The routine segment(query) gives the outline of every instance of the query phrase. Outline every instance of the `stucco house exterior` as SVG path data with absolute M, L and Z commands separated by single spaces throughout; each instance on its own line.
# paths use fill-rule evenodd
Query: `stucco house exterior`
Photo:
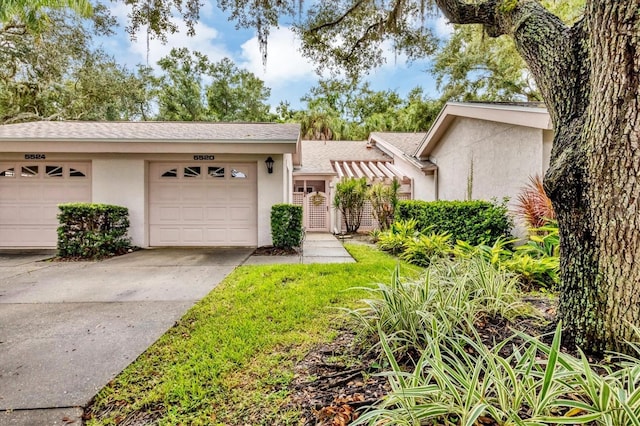
M 128 207 L 130 214 L 130 235 L 134 244 L 143 247 L 166 246 L 260 246 L 271 244 L 270 215 L 271 205 L 291 201 L 293 154 L 299 150 L 299 124 L 129 122 L 71 122 L 49 121 L 6 125 L 0 126 L 0 247 L 56 247 L 57 204 L 77 201 L 115 204 Z M 273 160 L 272 171 L 267 168 L 267 159 Z
M 321 216 L 322 209 L 331 209 L 324 205 L 309 205 L 309 195 L 303 198 L 304 193 L 324 192 L 332 199 L 332 189 L 342 176 L 367 177 L 370 183 L 377 181 L 361 167 L 375 161 L 385 164 L 388 171 L 387 181 L 395 176 L 402 184 L 401 198 L 431 201 L 476 199 L 487 200 L 509 198 L 511 207 L 523 186 L 527 184 L 530 176 L 543 175 L 548 167 L 553 137 L 551 120 L 545 108 L 540 104 L 462 103 L 447 103 L 428 132 L 405 133 L 391 132 L 373 132 L 365 142 L 339 141 L 302 141 L 302 164 L 294 169 L 294 202 L 304 205 L 311 214 L 306 214 L 307 225 L 313 224 L 313 219 Z M 318 222 L 335 233 L 342 230 L 338 213 L 332 210 L 329 223 Z M 366 230 L 376 226 L 366 211 L 362 229 Z M 515 234 L 523 234 L 523 229 L 517 229 Z M 376 180 L 385 180 L 383 175 Z
M 304 205 L 306 231 L 342 232 L 342 220 L 332 205 L 334 185 L 344 177 L 365 177 L 370 184 L 397 179 L 401 184 L 400 197 L 404 199 L 447 200 L 515 198 L 531 176 L 544 173 L 548 167 L 553 137 L 550 117 L 545 108 L 536 104 L 447 103 L 428 132 L 418 133 L 372 132 L 367 141 L 300 141 L 300 128 L 298 124 L 157 122 L 35 122 L 0 126 L 0 247 L 56 247 L 57 204 L 76 201 L 108 203 L 129 207 L 131 223 L 130 235 L 134 244 L 143 247 L 168 246 L 262 246 L 271 244 L 270 211 L 273 204 L 286 202 Z M 367 211 L 361 229 L 366 230 L 377 226 Z M 274 160 L 271 172 L 267 169 L 267 159 Z

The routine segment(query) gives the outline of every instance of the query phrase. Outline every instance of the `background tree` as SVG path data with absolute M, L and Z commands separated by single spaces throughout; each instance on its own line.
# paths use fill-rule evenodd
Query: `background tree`
M 192 53 L 186 48 L 173 48 L 169 54 L 157 62 L 163 73 L 156 81 L 156 91 L 159 111 L 157 116 L 157 120 L 176 121 L 205 121 L 211 119 L 205 104 L 205 95 L 203 77 L 210 65 L 207 57 L 199 52 Z
M 190 52 L 187 48 L 171 49 L 170 54 L 157 61 L 163 74 L 155 79 L 155 91 L 159 108 L 157 120 L 186 121 L 272 121 L 276 118 L 269 111 L 268 98 L 271 90 L 265 86 L 264 82 L 248 71 L 240 69 L 230 59 L 225 58 L 216 63 L 211 63 L 206 55 L 199 52 Z
M 102 34 L 109 31 L 109 15 L 102 15 L 103 9 L 97 9 L 91 20 L 83 19 L 74 13 L 49 10 L 47 18 L 48 24 L 37 32 L 28 29 L 0 31 L 0 123 L 44 119 L 81 119 L 86 120 L 140 118 L 146 105 L 136 88 L 140 87 L 138 79 L 134 73 L 117 64 L 113 58 L 91 47 L 94 32 Z
M 360 83 L 354 81 L 323 79 L 300 100 L 306 102 L 306 109 L 293 112 L 288 104 L 281 104 L 278 109 L 279 121 L 301 122 L 303 138 L 323 140 L 364 140 L 374 131 L 422 132 L 428 129 L 442 107 L 442 102 L 432 100 L 424 95 L 422 88 L 417 87 L 411 90 L 405 100 L 394 90 L 373 91 L 368 82 Z
M 225 58 L 220 61 L 211 65 L 209 74 L 212 79 L 211 84 L 206 88 L 208 109 L 216 121 L 244 121 L 259 122 L 273 121 L 274 117 L 270 112 L 268 101 L 271 91 L 263 82 L 251 72 L 238 68 L 229 58 Z

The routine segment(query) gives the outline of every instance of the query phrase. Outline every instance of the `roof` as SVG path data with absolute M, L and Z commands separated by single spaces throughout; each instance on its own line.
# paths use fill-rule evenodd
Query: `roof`
M 300 130 L 300 124 L 260 123 L 183 122 L 101 122 L 79 121 L 39 121 L 34 122 L 0 125 L 0 142 L 8 140 L 49 141 L 98 141 L 121 142 L 236 142 L 251 143 L 285 141 L 297 142 Z
M 301 168 L 295 171 L 296 174 L 324 174 L 335 175 L 336 173 L 332 166 L 332 161 L 391 161 L 391 157 L 385 154 L 380 150 L 371 146 L 365 141 L 327 141 L 301 140 L 302 150 L 302 155 Z
M 520 126 L 536 128 L 546 130 L 553 130 L 552 122 L 548 111 L 538 103 L 532 104 L 478 103 L 462 103 L 448 102 L 441 111 L 423 141 L 414 153 L 415 157 L 422 159 L 428 158 L 430 154 L 456 118 L 463 117 L 496 122 Z
M 404 155 L 413 156 L 417 149 L 425 138 L 427 134 L 426 132 L 417 132 L 419 133 L 411 132 L 412 133 L 406 132 L 405 133 L 399 132 L 371 132 L 369 139 L 372 141 L 389 144 L 399 149 Z

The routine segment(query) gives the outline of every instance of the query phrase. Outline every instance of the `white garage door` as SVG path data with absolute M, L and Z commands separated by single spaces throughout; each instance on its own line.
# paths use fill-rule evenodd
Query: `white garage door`
M 90 162 L 0 162 L 0 247 L 55 247 L 57 242 L 58 212 L 57 204 L 69 202 L 91 202 L 91 180 L 90 176 L 91 166 Z
M 150 246 L 257 246 L 257 184 L 255 163 L 198 163 L 151 163 L 150 168 L 149 208 L 150 214 Z

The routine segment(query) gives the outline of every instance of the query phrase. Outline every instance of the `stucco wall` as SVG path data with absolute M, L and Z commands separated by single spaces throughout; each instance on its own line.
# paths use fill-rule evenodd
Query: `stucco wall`
M 509 197 L 512 203 L 522 187 L 528 182 L 529 176 L 543 173 L 543 160 L 545 156 L 543 149 L 543 130 L 481 120 L 459 117 L 452 123 L 440 142 L 429 158 L 438 165 L 438 198 L 444 200 L 463 200 L 468 198 L 468 182 L 471 181 L 471 199 L 487 199 Z
M 400 156 L 394 156 L 394 161 L 393 163 L 396 168 L 406 176 L 412 179 L 412 183 L 413 199 L 429 201 L 436 201 L 434 174 L 430 174 L 426 175 Z
M 112 159 L 93 159 L 92 164 L 92 190 L 93 202 L 113 204 L 128 207 L 130 217 L 130 235 L 134 245 L 143 246 L 148 245 L 148 237 L 146 233 L 146 174 L 145 160 L 138 159 L 110 158 Z
M 258 246 L 272 245 L 270 220 L 271 208 L 274 204 L 286 202 L 287 200 L 283 186 L 286 178 L 287 165 L 282 154 L 271 156 L 275 162 L 274 169 L 272 174 L 268 174 L 265 163 L 266 156 L 255 156 L 257 162 L 258 184 Z

